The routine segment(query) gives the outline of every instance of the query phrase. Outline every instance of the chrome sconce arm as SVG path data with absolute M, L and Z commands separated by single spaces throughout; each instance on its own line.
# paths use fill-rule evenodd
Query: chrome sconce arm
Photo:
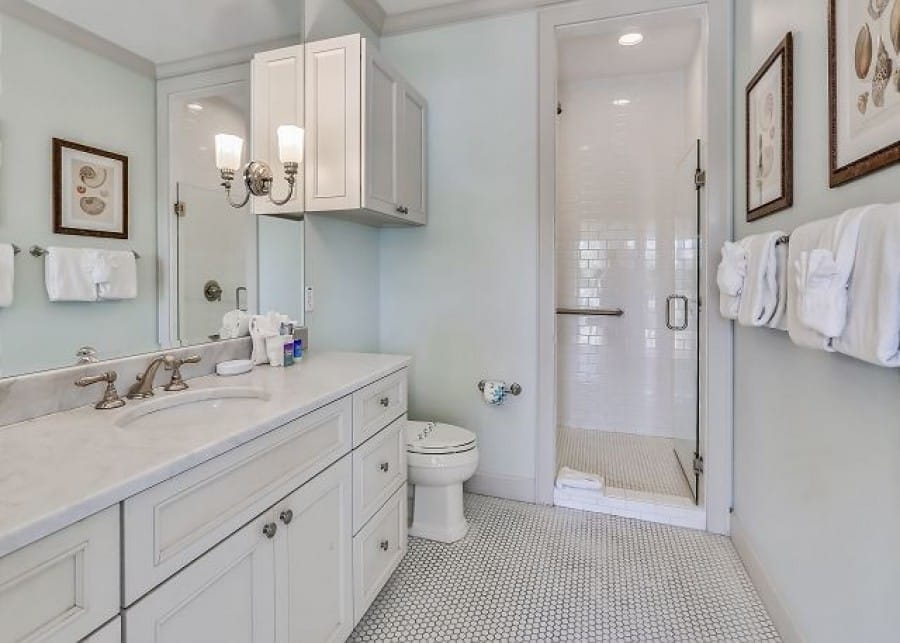
M 285 179 L 289 187 L 287 195 L 282 199 L 276 199 L 272 194 L 272 187 L 274 180 L 272 171 L 267 163 L 260 161 L 252 161 L 244 168 L 243 179 L 246 189 L 246 193 L 242 200 L 236 201 L 232 198 L 231 187 L 235 177 L 235 171 L 230 169 L 219 169 L 222 180 L 221 186 L 225 189 L 227 203 L 235 208 L 242 208 L 248 203 L 251 196 L 262 197 L 266 195 L 275 206 L 282 206 L 289 202 L 294 194 L 296 179 L 299 169 L 299 162 L 284 162 Z

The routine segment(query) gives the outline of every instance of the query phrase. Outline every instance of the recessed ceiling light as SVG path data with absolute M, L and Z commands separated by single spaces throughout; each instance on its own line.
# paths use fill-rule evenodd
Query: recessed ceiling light
M 189 110 L 195 113 L 202 111 L 204 109 L 203 105 L 202 105 L 198 103 L 188 103 L 186 106 L 188 110 Z
M 630 104 L 632 100 L 625 98 L 620 98 L 612 101 L 613 105 L 618 106 L 625 106 Z
M 623 46 L 632 46 L 640 44 L 644 38 L 642 33 L 636 32 L 629 32 L 631 33 L 626 33 L 620 36 L 618 40 L 618 43 Z

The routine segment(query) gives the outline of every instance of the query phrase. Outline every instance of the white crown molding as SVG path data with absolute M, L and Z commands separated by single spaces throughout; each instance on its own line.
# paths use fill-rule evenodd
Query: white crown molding
M 425 29 L 447 24 L 477 19 L 508 13 L 512 13 L 530 10 L 569 1 L 571 0 L 460 0 L 450 4 L 385 16 L 380 34 L 387 35 Z M 359 0 L 349 0 L 354 6 Z M 377 2 L 377 0 L 361 0 L 365 2 Z
M 136 54 L 23 0 L 0 0 L 0 12 L 22 21 L 59 39 L 113 61 L 142 75 L 154 78 L 156 69 L 154 63 Z
M 155 75 L 157 79 L 163 79 L 211 70 L 249 62 L 256 53 L 301 44 L 302 36 L 298 35 L 263 42 L 187 59 L 157 64 L 155 68 Z
M 377 0 L 346 0 L 364 22 L 375 31 L 376 34 L 381 35 L 383 31 L 386 15 L 385 11 Z

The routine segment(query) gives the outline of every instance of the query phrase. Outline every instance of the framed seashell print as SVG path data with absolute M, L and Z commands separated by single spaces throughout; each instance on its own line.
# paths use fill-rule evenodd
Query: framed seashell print
M 748 84 L 746 91 L 746 185 L 747 221 L 751 221 L 791 207 L 793 200 L 793 38 L 790 31 L 764 63 Z
M 900 161 L 900 47 L 900 0 L 829 0 L 828 30 L 830 187 L 835 187 Z
M 61 139 L 53 138 L 53 181 L 54 233 L 124 239 L 128 238 L 128 157 L 123 155 Z

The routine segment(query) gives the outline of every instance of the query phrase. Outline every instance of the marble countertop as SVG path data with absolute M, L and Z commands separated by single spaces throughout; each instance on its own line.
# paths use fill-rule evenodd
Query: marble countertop
M 349 353 L 312 353 L 293 366 L 284 368 L 261 366 L 247 374 L 234 377 L 205 376 L 188 381 L 192 389 L 240 386 L 263 387 L 271 396 L 210 425 L 135 427 L 117 428 L 116 418 L 147 401 L 129 402 L 123 409 L 100 411 L 88 406 L 0 427 L 0 556 L 14 551 L 255 438 L 287 422 L 338 399 L 410 364 L 409 356 Z M 159 391 L 156 397 L 180 394 Z

